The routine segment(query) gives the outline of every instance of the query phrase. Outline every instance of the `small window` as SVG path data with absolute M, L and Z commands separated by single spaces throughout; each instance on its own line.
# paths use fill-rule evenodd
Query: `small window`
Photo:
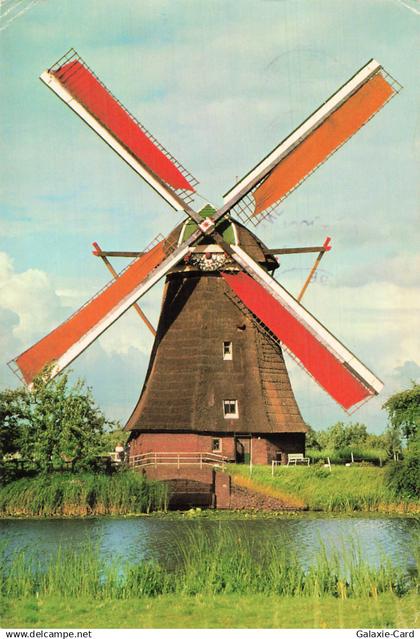
M 212 441 L 212 451 L 215 452 L 220 452 L 222 449 L 222 443 L 220 438 L 213 438 Z
M 237 418 L 239 417 L 238 410 L 238 404 L 237 400 L 232 400 L 228 399 L 230 400 L 223 400 L 223 404 L 224 416 L 226 419 Z
M 232 360 L 233 356 L 233 351 L 232 342 L 230 341 L 224 341 L 223 344 L 223 359 L 226 360 Z

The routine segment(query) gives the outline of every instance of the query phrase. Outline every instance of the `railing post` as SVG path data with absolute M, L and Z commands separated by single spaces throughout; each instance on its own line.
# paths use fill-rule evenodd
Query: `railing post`
M 177 467 L 179 470 L 180 466 L 180 456 L 178 453 L 177 458 Z
M 154 456 L 155 469 L 156 467 L 157 469 L 157 454 L 155 451 Z
M 273 459 L 271 464 L 272 468 L 272 472 L 271 473 L 272 477 L 274 477 L 274 461 Z
M 202 457 L 202 453 L 200 453 L 200 469 L 202 469 L 202 465 L 203 461 Z

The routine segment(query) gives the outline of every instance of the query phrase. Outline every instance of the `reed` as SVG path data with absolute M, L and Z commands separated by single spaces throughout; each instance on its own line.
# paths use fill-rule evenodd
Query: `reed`
M 57 473 L 24 478 L 11 482 L 0 488 L 0 516 L 35 516 L 39 517 L 105 515 L 117 515 L 147 513 L 156 510 L 166 510 L 168 500 L 167 487 L 164 483 L 148 480 L 140 474 L 130 471 L 122 471 L 111 475 L 87 473 L 80 474 L 64 473 Z
M 351 543 L 339 550 L 321 549 L 312 560 L 309 566 L 302 563 L 298 556 L 268 542 L 243 536 L 237 532 L 226 530 L 222 526 L 212 532 L 201 528 L 190 529 L 180 542 L 175 540 L 176 560 L 172 568 L 153 560 L 145 560 L 131 565 L 122 557 L 110 563 L 101 556 L 99 546 L 90 544 L 71 550 L 60 550 L 45 559 L 28 550 L 4 555 L 0 565 L 0 593 L 7 599 L 56 596 L 64 598 L 129 599 L 171 594 L 211 596 L 221 594 L 235 594 L 240 595 L 261 594 L 285 597 L 304 597 L 367 598 L 386 593 L 402 596 L 415 590 L 417 583 L 413 571 L 409 574 L 384 558 L 380 566 L 373 566 L 363 559 L 359 547 Z

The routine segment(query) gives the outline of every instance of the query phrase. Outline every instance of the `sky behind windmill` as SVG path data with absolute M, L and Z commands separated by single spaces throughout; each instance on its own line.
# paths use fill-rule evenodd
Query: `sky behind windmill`
M 333 250 L 324 258 L 320 272 L 305 296 L 304 305 L 367 364 L 386 384 L 383 394 L 349 417 L 291 361 L 289 367 L 304 418 L 316 428 L 325 427 L 339 419 L 364 421 L 372 431 L 381 432 L 386 422 L 380 407 L 387 396 L 419 376 L 418 311 L 418 223 L 415 180 L 418 157 L 418 81 L 416 70 L 420 17 L 419 4 L 411 0 L 175 0 L 169 1 L 3 0 L 0 4 L 0 93 L 1 145 L 0 200 L 0 386 L 5 387 L 19 383 L 4 364 L 69 315 L 109 280 L 101 261 L 91 255 L 92 240 L 109 250 L 142 250 L 159 232 L 166 233 L 181 219 L 36 78 L 69 48 L 74 47 L 120 100 L 200 179 L 198 204 L 220 204 L 224 192 L 373 56 L 404 86 L 404 90 L 281 205 L 276 221 L 262 223 L 256 231 L 270 247 L 321 244 L 327 234 L 332 237 Z M 83 376 L 93 388 L 96 399 L 110 417 L 126 420 L 140 392 L 152 342 L 150 334 L 131 310 L 73 364 L 73 376 Z M 311 265 L 312 256 L 284 257 L 277 278 L 296 295 Z M 142 305 L 156 324 L 162 287 L 157 287 L 142 300 Z

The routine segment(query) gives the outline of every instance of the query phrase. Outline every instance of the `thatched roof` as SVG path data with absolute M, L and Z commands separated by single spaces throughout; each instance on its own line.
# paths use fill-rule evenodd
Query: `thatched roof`
M 250 316 L 243 313 L 228 295 L 230 289 L 219 273 L 175 272 L 167 278 L 161 315 L 147 375 L 141 397 L 126 426 L 127 430 L 259 433 L 303 433 L 307 430 L 294 397 L 281 349 L 259 332 Z M 239 419 L 225 419 L 223 411 L 223 400 L 237 399 L 239 410 Z M 223 359 L 223 341 L 233 342 L 233 357 L 231 361 Z M 262 258 L 262 250 L 256 242 L 252 250 Z M 243 238 L 249 233 L 245 228 Z

